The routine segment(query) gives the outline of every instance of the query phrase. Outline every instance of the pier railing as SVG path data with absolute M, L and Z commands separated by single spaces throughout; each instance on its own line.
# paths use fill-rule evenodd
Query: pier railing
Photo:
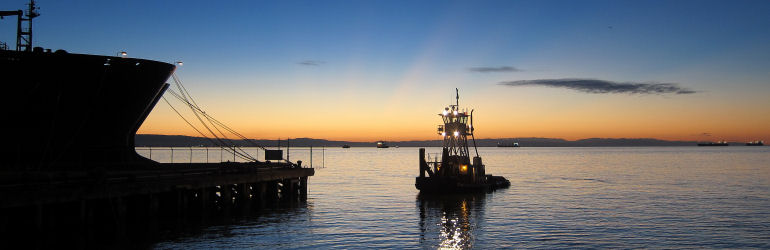
M 248 162 L 232 152 L 232 148 L 210 147 L 136 147 L 135 149 L 138 154 L 146 158 L 162 163 L 208 163 L 231 162 Z M 284 156 L 289 152 L 292 161 L 296 163 L 300 160 L 302 168 L 323 168 L 325 165 L 325 148 L 311 147 L 299 147 L 292 148 L 288 152 L 284 147 Z M 263 162 L 264 152 L 259 148 L 243 147 L 240 149 Z

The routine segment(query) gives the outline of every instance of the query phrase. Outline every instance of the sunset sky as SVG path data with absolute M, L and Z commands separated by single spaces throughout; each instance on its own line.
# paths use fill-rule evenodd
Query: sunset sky
M 595 137 L 714 141 L 719 140 L 744 141 L 770 138 L 770 1 L 268 1 L 65 1 L 39 0 L 41 16 L 34 21 L 34 45 L 77 53 L 111 55 L 124 50 L 129 56 L 169 62 L 184 61 L 176 73 L 204 110 L 250 138 L 306 137 L 355 141 L 437 139 L 438 112 L 455 100 L 454 88 L 460 88 L 460 106 L 473 108 L 477 138 L 519 137 L 544 137 L 574 139 Z M 159 102 L 138 133 L 197 135 L 164 102 Z M 15 45 L 15 18 L 0 19 L 0 41 Z M 8 0 L 0 4 L 2 11 L 23 8 L 26 0 Z M 183 108 L 180 102 L 171 102 L 178 108 Z

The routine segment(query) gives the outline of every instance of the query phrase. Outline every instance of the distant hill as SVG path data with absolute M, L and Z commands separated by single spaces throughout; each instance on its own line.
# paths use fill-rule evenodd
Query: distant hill
M 617 147 L 621 146 L 625 147 L 632 146 L 696 146 L 697 142 L 691 141 L 670 141 L 646 138 L 592 138 L 570 141 L 562 139 L 548 138 L 502 138 L 498 139 L 478 139 L 475 141 L 477 146 L 482 147 L 496 147 L 498 143 L 505 143 L 509 144 L 516 142 L 523 147 Z M 178 147 L 209 146 L 213 146 L 216 144 L 211 140 L 206 138 L 175 135 L 165 135 L 137 134 L 135 138 L 136 146 L 141 147 L 165 147 L 169 146 Z M 292 138 L 290 142 L 292 147 L 306 147 L 310 146 L 319 147 L 323 146 L 328 147 L 340 147 L 343 145 L 349 145 L 352 147 L 374 147 L 377 142 L 360 142 L 338 141 L 308 138 Z M 414 141 L 391 141 L 387 142 L 390 146 L 411 147 L 440 147 L 443 141 L 437 140 L 416 140 Z M 254 141 L 263 146 L 274 147 L 279 145 L 278 140 L 273 140 L 255 139 Z M 252 146 L 252 144 L 241 140 L 223 140 L 224 143 L 240 146 Z M 285 139 L 280 142 L 280 147 L 285 147 L 287 143 Z M 472 146 L 473 141 L 469 141 Z

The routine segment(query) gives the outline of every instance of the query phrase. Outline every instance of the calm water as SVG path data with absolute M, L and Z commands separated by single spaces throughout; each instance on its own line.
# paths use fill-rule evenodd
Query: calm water
M 479 148 L 488 173 L 506 176 L 513 186 L 490 194 L 435 197 L 420 197 L 414 186 L 414 178 L 418 173 L 417 148 L 376 148 L 326 149 L 324 159 L 314 152 L 314 164 L 319 165 L 324 161 L 326 168 L 317 170 L 315 176 L 310 178 L 308 200 L 304 204 L 271 207 L 258 216 L 237 219 L 232 222 L 200 228 L 195 232 L 169 238 L 156 244 L 156 248 L 479 248 L 632 248 L 643 247 L 666 248 L 770 248 L 770 147 L 724 147 L 576 148 Z M 309 160 L 306 152 L 292 149 L 292 159 Z M 429 148 L 427 152 L 439 152 L 439 148 Z

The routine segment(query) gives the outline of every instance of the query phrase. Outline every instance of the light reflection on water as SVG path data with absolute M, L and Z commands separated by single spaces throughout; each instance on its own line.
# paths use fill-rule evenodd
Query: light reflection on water
M 444 195 L 431 195 L 419 194 L 417 201 L 417 206 L 419 210 L 419 216 L 420 220 L 419 224 L 421 236 L 420 241 L 420 245 L 425 246 L 437 246 L 442 249 L 467 249 L 473 247 L 474 239 L 474 231 L 477 226 L 476 223 L 483 218 L 483 205 L 486 194 L 466 194 Z
M 479 148 L 489 173 L 506 176 L 512 183 L 511 188 L 488 194 L 440 198 L 418 196 L 413 180 L 418 173 L 417 148 L 377 149 L 373 148 L 327 149 L 325 158 L 326 168 L 317 170 L 316 176 L 309 178 L 309 192 L 306 204 L 296 207 L 276 206 L 265 210 L 259 216 L 201 228 L 198 233 L 179 236 L 156 244 L 157 248 L 424 248 L 670 248 L 770 248 L 770 147 L 730 147 L 715 148 L 687 147 L 599 148 Z M 307 161 L 308 154 L 292 150 L 292 159 Z M 429 153 L 439 152 L 437 148 L 428 148 Z

